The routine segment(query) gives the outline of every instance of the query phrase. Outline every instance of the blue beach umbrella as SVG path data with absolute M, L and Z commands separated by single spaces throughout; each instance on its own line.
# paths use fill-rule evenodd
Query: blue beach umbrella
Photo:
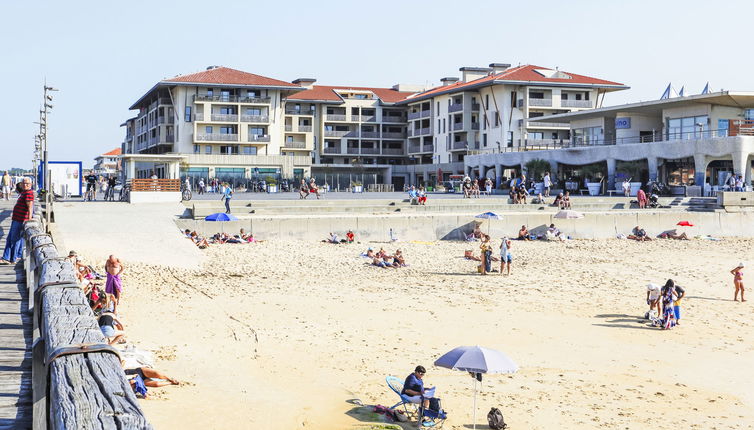
M 478 346 L 460 346 L 450 351 L 442 356 L 434 362 L 435 366 L 461 371 L 470 372 L 474 378 L 474 397 L 473 424 L 474 430 L 476 423 L 476 395 L 477 391 L 476 386 L 477 381 L 482 382 L 481 373 L 514 373 L 518 371 L 518 367 L 514 361 L 502 352 Z
M 492 220 L 490 219 L 495 219 L 499 220 L 503 217 L 492 212 L 486 212 L 475 216 L 475 218 L 485 219 Z M 490 227 L 490 223 L 492 222 L 488 222 L 488 233 L 489 235 Z
M 239 219 L 231 214 L 221 213 L 215 213 L 205 217 L 206 222 L 207 221 L 235 221 Z

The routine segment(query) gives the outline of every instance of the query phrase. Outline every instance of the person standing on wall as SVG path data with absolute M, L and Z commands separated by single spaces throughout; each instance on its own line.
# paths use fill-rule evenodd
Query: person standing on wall
M 6 240 L 6 244 L 0 264 L 7 265 L 16 263 L 22 258 L 23 252 L 23 225 L 25 221 L 30 220 L 33 212 L 34 193 L 31 186 L 31 179 L 25 176 L 20 184 L 20 195 L 13 209 L 11 226 Z
M 10 200 L 11 192 L 11 187 L 12 179 L 9 174 L 7 170 L 6 170 L 0 181 L 0 185 L 2 193 L 0 193 L 0 198 L 4 198 L 6 200 Z
M 230 203 L 233 193 L 233 191 L 230 185 L 226 183 L 224 188 L 223 195 L 222 199 L 223 198 L 225 202 L 226 212 L 224 213 L 231 214 Z

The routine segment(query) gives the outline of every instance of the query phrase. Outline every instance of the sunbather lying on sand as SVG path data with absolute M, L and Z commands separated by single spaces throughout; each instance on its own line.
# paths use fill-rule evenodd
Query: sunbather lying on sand
M 636 226 L 633 230 L 632 234 L 626 237 L 629 239 L 639 241 L 651 241 L 651 238 L 649 237 L 644 229 L 640 228 L 640 226 Z
M 657 237 L 665 239 L 685 240 L 689 240 L 688 235 L 687 237 L 686 231 L 679 235 L 676 229 L 674 229 L 662 233 Z

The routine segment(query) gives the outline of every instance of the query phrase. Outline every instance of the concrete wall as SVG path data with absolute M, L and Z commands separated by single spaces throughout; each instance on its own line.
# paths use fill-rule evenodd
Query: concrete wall
M 176 203 L 180 202 L 182 198 L 180 192 L 141 192 L 131 191 L 129 195 L 130 197 L 130 203 Z
M 479 220 L 470 215 L 431 215 L 399 216 L 385 215 L 345 216 L 328 217 L 289 217 L 281 216 L 259 217 L 231 222 L 210 222 L 199 220 L 180 219 L 175 222 L 181 230 L 188 228 L 207 236 L 220 232 L 237 234 L 240 228 L 250 231 L 260 240 L 286 239 L 317 240 L 325 239 L 330 231 L 342 235 L 349 229 L 353 230 L 359 241 L 388 241 L 390 228 L 399 240 L 440 240 L 445 239 L 458 240 L 462 238 L 460 231 L 468 233 Z M 665 231 L 675 228 L 692 236 L 701 235 L 711 235 L 715 237 L 754 237 L 754 212 L 727 213 L 722 211 L 712 212 L 667 212 L 634 211 L 630 212 L 587 212 L 583 219 L 567 220 L 553 219 L 554 214 L 536 213 L 506 214 L 502 220 L 485 220 L 482 224 L 482 230 L 489 233 L 494 237 L 515 236 L 522 224 L 537 233 L 553 223 L 565 234 L 578 239 L 608 239 L 620 234 L 628 235 L 635 226 L 639 225 L 653 237 Z M 680 220 L 690 221 L 695 227 L 675 227 Z

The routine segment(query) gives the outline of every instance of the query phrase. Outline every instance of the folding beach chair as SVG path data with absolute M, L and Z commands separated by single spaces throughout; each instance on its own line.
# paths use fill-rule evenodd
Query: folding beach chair
M 401 400 L 390 408 L 391 409 L 402 406 L 407 415 L 417 414 L 418 410 L 418 404 L 412 403 L 409 399 L 410 397 L 404 394 L 400 394 L 403 388 L 403 381 L 393 376 L 386 377 L 386 382 L 388 386 L 395 394 L 399 396 Z M 410 405 L 410 410 L 409 411 L 409 406 Z

